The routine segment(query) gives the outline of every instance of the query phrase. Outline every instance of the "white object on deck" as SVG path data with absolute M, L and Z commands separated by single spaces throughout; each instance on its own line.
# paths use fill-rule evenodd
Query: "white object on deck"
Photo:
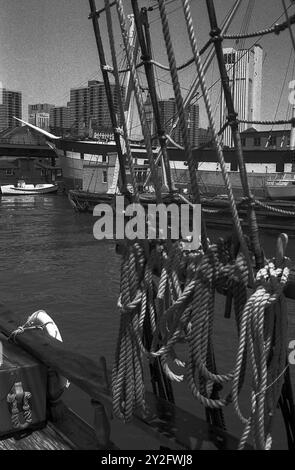
M 39 310 L 30 315 L 26 323 L 27 327 L 35 326 L 39 326 L 43 328 L 49 336 L 61 342 L 62 342 L 62 338 L 57 326 L 50 316 L 43 310 Z M 65 377 L 59 376 L 60 384 L 62 389 L 65 389 L 69 387 L 70 383 Z

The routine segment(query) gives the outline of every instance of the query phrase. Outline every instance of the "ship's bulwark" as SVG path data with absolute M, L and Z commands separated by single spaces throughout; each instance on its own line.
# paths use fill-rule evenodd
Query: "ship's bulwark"
M 64 182 L 66 189 L 83 189 L 83 167 L 86 163 L 85 159 L 85 155 L 92 156 L 95 160 L 98 155 L 104 157 L 117 151 L 114 143 L 102 143 L 83 141 L 70 141 L 61 139 L 58 143 L 58 152 L 60 156 Z M 250 186 L 257 196 L 265 196 L 265 180 L 276 175 L 279 172 L 289 171 L 285 167 L 292 165 L 293 152 L 289 150 L 244 150 L 245 165 L 250 164 L 257 165 L 261 169 L 248 172 Z M 194 149 L 193 154 L 198 165 L 199 169 L 201 191 L 217 194 L 223 194 L 225 189 L 221 173 L 220 171 L 207 171 L 202 168 L 202 163 L 216 163 L 216 155 L 214 149 L 204 149 L 200 150 Z M 176 182 L 185 183 L 189 181 L 187 168 L 185 166 L 185 156 L 183 151 L 175 148 L 169 148 L 168 153 L 172 168 L 172 172 Z M 230 177 L 235 195 L 242 196 L 240 178 L 238 170 L 236 154 L 234 150 L 229 149 L 224 151 L 225 160 L 229 171 Z M 137 146 L 133 146 L 132 151 L 134 158 L 145 160 L 147 159 L 145 148 Z M 273 168 L 269 173 L 269 167 Z M 262 171 L 265 166 L 265 172 Z

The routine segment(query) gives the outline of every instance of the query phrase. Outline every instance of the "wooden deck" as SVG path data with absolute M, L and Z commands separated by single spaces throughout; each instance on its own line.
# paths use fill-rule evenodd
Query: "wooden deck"
M 25 438 L 18 440 L 13 439 L 13 438 L 0 441 L 0 450 L 72 450 L 76 447 L 64 436 L 60 433 L 57 433 L 55 429 L 49 424 L 46 428 L 34 432 L 29 436 Z

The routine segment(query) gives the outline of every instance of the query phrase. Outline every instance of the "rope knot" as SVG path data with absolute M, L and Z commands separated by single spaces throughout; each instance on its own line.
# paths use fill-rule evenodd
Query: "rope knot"
M 282 293 L 285 286 L 288 280 L 290 270 L 288 266 L 284 266 L 283 268 L 275 268 L 274 262 L 270 261 L 267 265 L 258 271 L 256 278 L 256 285 L 257 289 L 256 292 L 263 289 L 268 298 L 265 298 L 266 304 L 267 307 L 276 302 Z
M 150 63 L 151 61 L 151 56 L 149 55 L 142 55 L 141 57 L 141 61 L 144 63 Z
M 275 24 L 274 27 L 274 34 L 279 35 L 282 29 L 280 24 Z
M 210 32 L 210 36 L 212 37 L 212 41 L 214 42 L 218 41 L 222 41 L 223 39 L 223 38 L 221 34 L 221 29 L 217 27 L 213 29 Z

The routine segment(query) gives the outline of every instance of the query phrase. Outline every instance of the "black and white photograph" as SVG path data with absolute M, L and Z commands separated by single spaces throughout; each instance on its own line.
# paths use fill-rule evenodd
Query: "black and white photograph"
M 0 450 L 20 451 L 1 455 L 30 460 L 36 455 L 76 457 L 82 452 L 85 465 L 117 465 L 130 468 L 163 465 L 193 468 L 202 454 L 197 451 L 264 451 L 295 450 L 295 0 L 0 0 Z M 73 454 L 48 451 L 80 451 Z

